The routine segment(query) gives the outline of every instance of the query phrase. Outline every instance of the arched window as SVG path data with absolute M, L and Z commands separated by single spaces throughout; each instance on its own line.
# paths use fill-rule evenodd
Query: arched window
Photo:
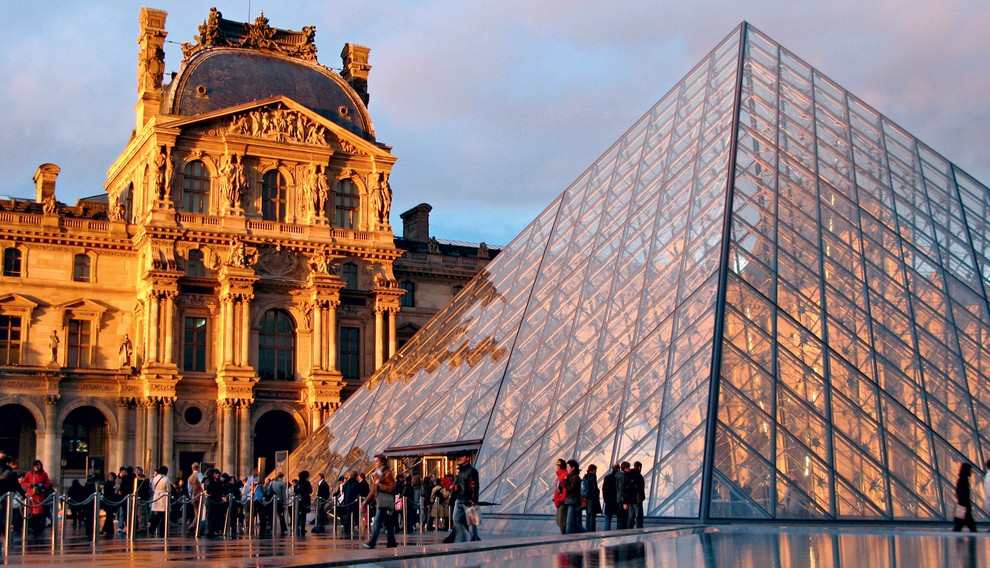
M 204 255 L 202 251 L 197 249 L 191 249 L 188 254 L 188 260 L 187 264 L 186 275 L 190 277 L 202 277 L 206 276 L 206 270 L 204 260 Z
M 85 254 L 77 254 L 74 256 L 73 271 L 73 280 L 77 282 L 91 282 L 91 260 L 89 256 Z
M 294 324 L 292 318 L 285 310 L 273 309 L 268 311 L 262 316 L 259 333 L 259 343 L 258 374 L 261 379 L 276 380 L 293 380 L 295 375 L 294 371 L 295 343 L 296 337 Z
M 281 172 L 277 170 L 270 170 L 264 174 L 262 182 L 262 216 L 264 220 L 281 222 L 285 222 L 286 218 L 287 202 L 287 187 L 285 179 Z
M 12 276 L 19 277 L 22 273 L 22 254 L 20 250 L 15 248 L 5 248 L 3 255 L 3 267 L 2 272 L 3 276 Z
M 209 207 L 210 176 L 202 161 L 194 160 L 185 165 L 183 176 L 182 206 L 185 211 L 193 213 L 208 213 Z
M 339 228 L 352 229 L 356 228 L 358 221 L 358 209 L 360 201 L 359 197 L 353 183 L 350 179 L 345 179 L 338 182 L 335 190 L 334 199 L 334 225 Z
M 407 280 L 400 283 L 400 288 L 406 291 L 400 298 L 400 307 L 415 307 L 415 283 Z
M 347 263 L 342 266 L 341 272 L 341 276 L 346 288 L 351 289 L 358 289 L 357 266 L 352 263 Z

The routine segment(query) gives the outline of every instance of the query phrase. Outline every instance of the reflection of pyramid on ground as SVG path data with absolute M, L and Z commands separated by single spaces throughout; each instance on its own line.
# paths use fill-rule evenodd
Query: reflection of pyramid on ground
M 846 91 L 751 27 L 742 24 L 555 201 L 460 295 L 375 376 L 378 381 L 349 400 L 292 458 L 327 474 L 367 464 L 369 455 L 389 448 L 480 443 L 478 459 L 484 499 L 501 503 L 499 513 L 549 513 L 552 464 L 558 456 L 600 465 L 626 460 L 644 462 L 649 516 L 691 518 L 950 519 L 956 466 L 964 458 L 980 465 L 990 454 L 986 432 L 990 422 L 990 328 L 985 289 L 990 283 L 990 199 L 986 188 Z

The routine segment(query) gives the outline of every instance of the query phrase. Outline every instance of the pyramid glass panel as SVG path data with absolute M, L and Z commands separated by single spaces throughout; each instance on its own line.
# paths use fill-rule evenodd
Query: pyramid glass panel
M 373 454 L 384 452 L 405 456 L 422 446 L 438 452 L 475 447 L 483 500 L 499 503 L 492 513 L 551 514 L 555 459 L 574 458 L 607 471 L 609 463 L 641 461 L 646 485 L 644 508 L 650 516 L 684 520 L 808 519 L 817 520 L 947 520 L 959 461 L 983 464 L 990 452 L 990 352 L 990 190 L 965 172 L 773 40 L 745 23 L 718 45 L 486 267 L 484 271 L 326 422 L 291 458 L 292 466 L 330 473 L 367 468 Z

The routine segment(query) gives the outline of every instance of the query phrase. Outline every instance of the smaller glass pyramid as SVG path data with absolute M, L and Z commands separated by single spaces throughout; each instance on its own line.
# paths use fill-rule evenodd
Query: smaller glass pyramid
M 554 463 L 559 456 L 591 464 L 643 461 L 649 516 L 688 519 L 930 520 L 951 518 L 955 473 L 962 460 L 981 465 L 990 455 L 990 326 L 986 290 L 990 282 L 990 195 L 986 187 L 745 22 L 722 42 L 539 216 L 470 285 L 296 451 L 291 463 L 329 473 L 368 466 L 370 456 L 389 448 L 480 446 L 476 464 L 482 475 L 482 499 L 500 503 L 499 513 L 550 513 Z

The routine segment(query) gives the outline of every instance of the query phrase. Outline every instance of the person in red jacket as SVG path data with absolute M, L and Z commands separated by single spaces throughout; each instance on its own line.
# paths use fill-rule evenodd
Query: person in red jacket
M 45 507 L 41 504 L 53 490 L 51 481 L 40 460 L 35 460 L 31 470 L 26 473 L 21 482 L 29 498 L 27 512 L 30 516 L 29 525 L 33 535 L 39 535 L 44 529 L 46 525 Z
M 553 494 L 553 502 L 556 509 L 556 522 L 562 534 L 566 534 L 567 508 L 564 504 L 564 500 L 566 495 L 564 481 L 567 476 L 567 465 L 565 460 L 561 458 L 557 460 L 556 481 Z

